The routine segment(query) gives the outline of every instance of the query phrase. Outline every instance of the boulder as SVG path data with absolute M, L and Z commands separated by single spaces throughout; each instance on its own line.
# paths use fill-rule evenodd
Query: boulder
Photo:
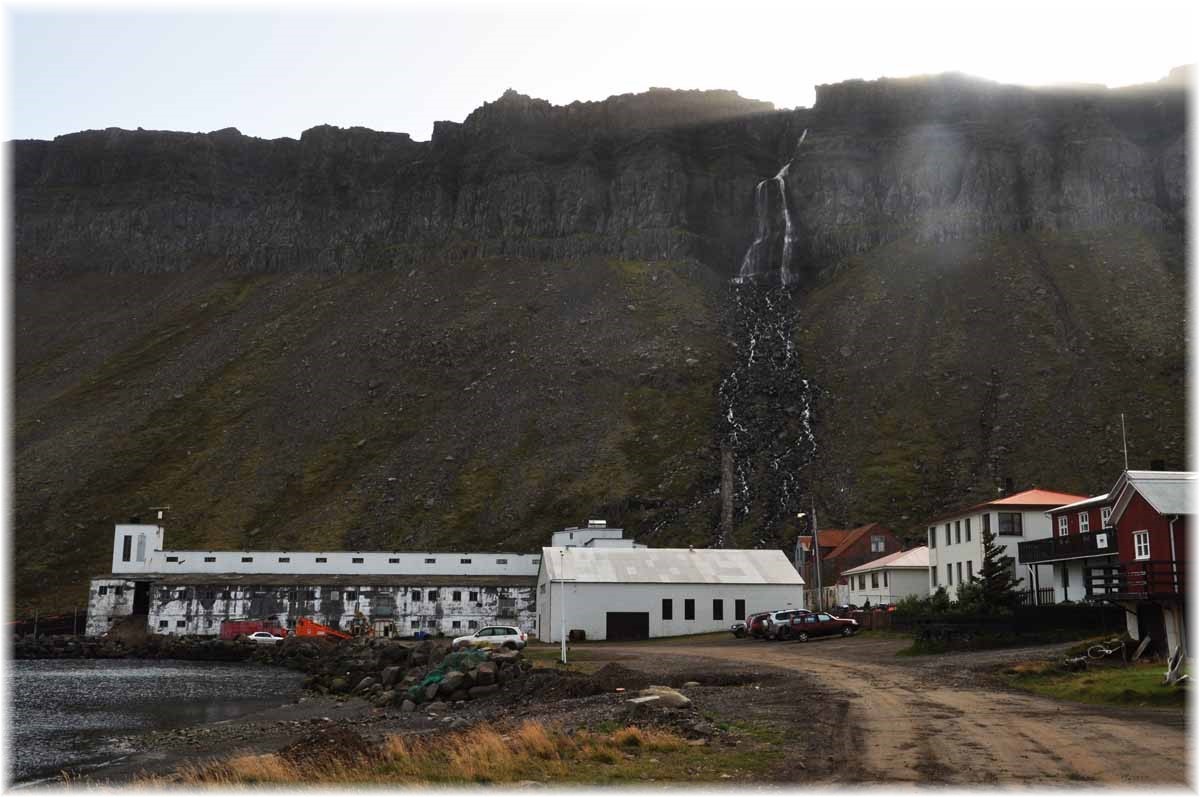
M 486 661 L 480 664 L 476 670 L 475 681 L 477 685 L 485 686 L 496 683 L 497 666 L 494 662 Z
M 357 694 L 365 691 L 375 684 L 375 678 L 368 676 L 361 679 L 355 687 L 353 691 Z
M 469 693 L 467 689 L 460 688 L 452 693 L 448 698 L 450 702 L 457 702 L 469 699 Z
M 380 681 L 384 687 L 389 687 L 396 683 L 403 669 L 398 666 L 390 666 L 383 669 L 381 673 Z
M 330 684 L 330 690 L 336 693 L 341 693 L 347 691 L 348 687 L 348 681 L 343 677 L 335 677 Z
M 432 700 L 437 697 L 439 690 L 440 684 L 436 683 L 431 683 L 425 687 L 424 694 L 426 700 Z
M 436 701 L 426 705 L 426 710 L 430 712 L 443 712 L 448 710 L 449 706 L 446 702 L 440 701 Z
M 463 672 L 455 670 L 450 670 L 445 673 L 441 682 L 440 693 L 444 695 L 449 695 L 463 687 L 466 677 Z
M 643 697 L 652 697 L 657 696 L 660 700 L 654 701 L 655 705 L 673 708 L 681 708 L 690 705 L 691 700 L 676 690 L 669 687 L 657 685 L 653 685 L 643 690 L 638 694 Z
M 476 699 L 489 696 L 499 691 L 499 685 L 495 684 L 472 687 L 468 692 L 468 693 L 472 699 Z
M 395 702 L 398 695 L 395 691 L 390 690 L 380 693 L 373 701 L 376 706 L 384 707 L 391 705 Z
M 410 699 L 405 699 L 402 703 L 400 709 L 401 713 L 411 713 L 415 711 L 416 707 L 416 703 Z

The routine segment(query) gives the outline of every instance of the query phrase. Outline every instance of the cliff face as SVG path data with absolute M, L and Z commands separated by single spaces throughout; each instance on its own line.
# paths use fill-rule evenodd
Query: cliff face
M 65 135 L 52 142 L 14 141 L 16 240 L 20 275 L 86 271 L 175 272 L 202 261 L 235 271 L 347 271 L 404 267 L 423 259 L 504 254 L 550 257 L 603 255 L 648 259 L 697 257 L 720 273 L 732 273 L 754 235 L 754 185 L 792 161 L 786 180 L 798 231 L 793 270 L 801 274 L 907 234 L 932 241 L 1019 230 L 1086 230 L 1122 225 L 1179 232 L 1186 202 L 1185 92 L 1176 86 L 1105 92 L 1050 92 L 992 85 L 952 75 L 918 80 L 855 82 L 819 87 L 815 108 L 780 113 L 729 92 L 652 92 L 560 107 L 510 92 L 456 123 L 438 123 L 430 143 L 413 142 L 407 135 L 325 127 L 308 130 L 299 139 L 259 140 L 228 130 L 205 134 L 110 130 Z
M 796 501 L 845 526 L 874 521 L 917 534 L 924 516 L 991 495 L 1002 478 L 1064 490 L 1103 491 L 1121 463 L 1112 424 L 1128 413 L 1132 465 L 1184 464 L 1186 132 L 1184 90 L 1175 82 L 1133 90 L 1032 91 L 949 76 L 819 86 L 815 108 L 781 112 L 727 92 L 651 92 L 559 107 L 510 92 L 458 123 L 439 122 L 429 143 L 358 128 L 315 127 L 300 138 L 263 141 L 227 129 L 208 134 L 107 130 L 13 143 L 15 270 L 15 555 L 18 606 L 67 606 L 108 560 L 112 523 L 152 505 L 168 504 L 171 543 L 201 548 L 535 548 L 558 525 L 602 515 L 655 544 L 786 544 Z M 774 322 L 754 310 L 732 331 L 728 281 L 760 234 L 768 267 L 759 280 L 777 286 L 785 249 L 802 290 L 763 294 Z M 734 461 L 737 510 L 722 529 L 720 491 L 727 407 L 748 427 Z M 781 365 L 763 370 L 755 339 L 766 336 Z

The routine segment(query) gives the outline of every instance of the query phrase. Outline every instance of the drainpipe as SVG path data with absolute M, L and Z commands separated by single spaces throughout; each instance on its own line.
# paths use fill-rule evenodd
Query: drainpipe
M 1176 546 L 1174 526 L 1180 515 L 1174 515 L 1169 522 L 1169 530 L 1171 550 L 1171 555 L 1173 582 L 1174 591 L 1177 595 L 1179 591 L 1178 577 L 1176 559 Z

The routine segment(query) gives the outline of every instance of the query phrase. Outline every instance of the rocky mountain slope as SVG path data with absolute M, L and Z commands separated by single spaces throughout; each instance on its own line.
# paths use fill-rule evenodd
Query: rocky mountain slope
M 1086 492 L 1106 489 L 1119 467 L 1119 412 L 1128 413 L 1132 465 L 1159 459 L 1183 466 L 1186 94 L 1174 83 L 1120 90 L 1031 90 L 948 76 L 819 86 L 815 107 L 782 112 L 727 92 L 652 92 L 560 107 L 509 92 L 459 123 L 438 123 L 430 143 L 363 129 L 314 128 L 295 140 L 262 141 L 228 130 L 207 134 L 106 130 L 14 143 L 15 551 L 17 606 L 70 606 L 90 573 L 106 569 L 113 521 L 167 503 L 170 544 L 199 547 L 534 548 L 560 525 L 603 514 L 653 543 L 783 544 L 795 531 L 788 519 L 811 495 L 830 524 L 878 521 L 915 533 L 926 514 L 993 493 L 1001 479 Z M 789 355 L 777 375 L 757 375 L 742 392 L 755 432 L 742 447 L 735 512 L 722 535 L 722 451 L 731 449 L 719 387 L 748 351 L 734 312 L 732 277 L 757 236 L 770 254 L 760 290 L 778 282 L 784 238 L 794 285 L 778 294 Z M 779 173 L 781 183 L 756 207 L 756 185 Z M 812 446 L 791 444 L 811 418 Z M 778 451 L 794 452 L 782 478 Z

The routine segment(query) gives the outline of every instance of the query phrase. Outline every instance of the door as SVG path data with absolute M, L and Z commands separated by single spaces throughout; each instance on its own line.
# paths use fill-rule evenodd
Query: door
M 1166 629 L 1162 607 L 1157 604 L 1146 602 L 1139 602 L 1137 610 L 1139 632 L 1142 638 L 1149 635 L 1152 639 L 1150 650 L 1164 656 L 1168 655 Z
M 606 639 L 621 641 L 649 639 L 649 612 L 607 612 L 606 617 Z
M 142 582 L 135 582 L 135 588 L 132 609 L 132 614 L 137 615 L 148 615 L 150 582 Z

